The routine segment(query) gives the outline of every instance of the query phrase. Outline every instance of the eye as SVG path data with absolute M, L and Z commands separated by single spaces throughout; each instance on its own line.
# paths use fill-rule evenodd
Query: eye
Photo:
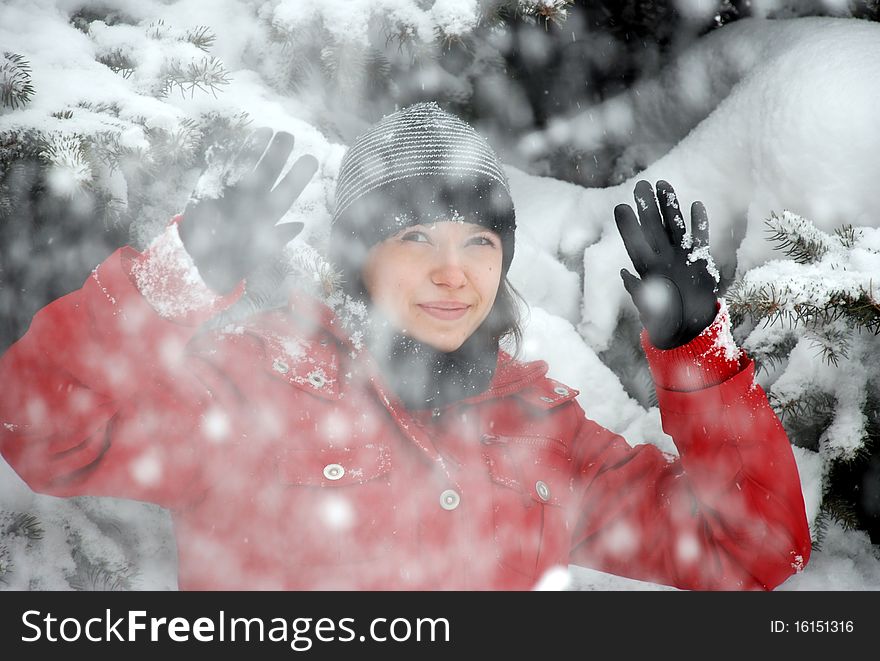
M 409 241 L 421 243 L 422 242 L 429 243 L 430 241 L 428 235 L 424 232 L 416 230 L 412 230 L 404 233 L 400 238 L 401 241 Z
M 480 235 L 471 237 L 468 242 L 469 245 L 474 245 L 495 247 L 496 245 L 495 241 L 491 238 L 485 235 Z

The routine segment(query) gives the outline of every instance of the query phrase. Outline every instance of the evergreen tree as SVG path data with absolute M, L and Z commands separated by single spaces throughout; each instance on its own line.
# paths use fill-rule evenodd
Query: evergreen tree
M 183 205 L 197 173 L 205 166 L 209 148 L 215 152 L 233 149 L 246 135 L 250 120 L 244 113 L 225 115 L 210 110 L 195 117 L 181 117 L 174 126 L 149 126 L 143 117 L 123 117 L 120 104 L 84 100 L 75 106 L 53 111 L 49 128 L 16 128 L 0 132 L 0 249 L 2 266 L 0 296 L 0 351 L 23 333 L 33 315 L 41 306 L 81 285 L 90 270 L 117 247 L 129 243 L 142 247 Z M 219 94 L 230 78 L 221 61 L 207 54 L 215 38 L 207 26 L 177 31 L 160 20 L 145 26 L 142 40 L 125 49 L 105 46 L 107 34 L 120 26 L 131 27 L 125 17 L 80 13 L 71 17 L 71 24 L 96 40 L 96 60 L 129 82 L 133 92 L 161 100 L 171 95 Z M 5 53 L 0 63 L 0 114 L 24 109 L 35 92 L 28 61 L 19 54 Z M 141 62 L 151 62 L 163 58 L 158 72 L 140 74 Z M 97 127 L 85 132 L 83 126 Z
M 880 229 L 841 227 L 833 236 L 818 230 L 808 220 L 787 211 L 766 220 L 770 241 L 790 258 L 786 260 L 775 260 L 747 272 L 727 293 L 736 336 L 755 360 L 761 377 L 772 383 L 767 393 L 793 444 L 819 454 L 823 468 L 823 490 L 821 508 L 813 527 L 817 544 L 830 518 L 846 527 L 867 530 L 874 544 L 880 544 L 880 368 L 875 361 L 880 349 L 880 306 L 875 283 L 880 269 Z

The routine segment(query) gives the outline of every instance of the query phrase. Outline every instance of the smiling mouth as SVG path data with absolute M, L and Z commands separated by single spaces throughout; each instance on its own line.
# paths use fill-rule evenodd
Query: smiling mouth
M 462 318 L 471 306 L 459 303 L 454 303 L 436 302 L 438 303 L 419 304 L 420 308 L 429 315 L 435 318 L 443 320 L 453 320 Z

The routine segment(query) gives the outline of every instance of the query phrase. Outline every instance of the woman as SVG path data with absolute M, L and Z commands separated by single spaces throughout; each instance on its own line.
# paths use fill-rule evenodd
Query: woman
M 239 156 L 246 175 L 215 200 L 197 200 L 142 254 L 123 248 L 100 265 L 82 288 L 38 312 L 29 331 L 2 359 L 3 394 L 0 409 L 2 454 L 34 490 L 58 496 L 107 495 L 155 502 L 173 511 L 179 551 L 179 584 L 182 589 L 530 589 L 550 568 L 575 564 L 688 589 L 772 589 L 807 562 L 811 543 L 790 442 L 753 376 L 753 365 L 730 341 L 729 323 L 700 250 L 708 247 L 705 210 L 695 203 L 688 235 L 671 188 L 659 183 L 660 207 L 646 181 L 635 187 L 639 219 L 626 204 L 615 209 L 618 225 L 640 278 L 621 272 L 648 329 L 642 340 L 655 379 L 663 422 L 682 453 L 676 460 L 648 444 L 635 447 L 585 417 L 574 390 L 547 377 L 545 362 L 521 363 L 499 348 L 502 338 L 518 339 L 515 300 L 506 276 L 514 253 L 515 217 L 506 179 L 493 151 L 468 125 L 431 104 L 418 104 L 388 116 L 355 142 L 342 164 L 328 252 L 342 283 L 324 299 L 296 290 L 287 305 L 214 330 L 198 332 L 203 323 L 241 297 L 244 278 L 301 228 L 276 224 L 314 173 L 315 160 L 305 156 L 273 187 L 292 148 L 292 136 L 258 130 Z

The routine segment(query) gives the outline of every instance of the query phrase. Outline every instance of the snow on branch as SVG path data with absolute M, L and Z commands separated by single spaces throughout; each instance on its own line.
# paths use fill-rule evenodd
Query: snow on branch
M 204 52 L 208 52 L 216 40 L 216 36 L 210 27 L 202 25 L 186 31 L 184 39 L 191 43 Z
M 792 443 L 818 455 L 822 469 L 821 503 L 812 527 L 815 544 L 821 544 L 829 521 L 837 521 L 847 530 L 868 526 L 876 536 L 877 516 L 866 505 L 859 487 L 880 455 L 880 368 L 875 359 L 880 347 L 880 306 L 874 290 L 874 278 L 880 270 L 880 228 L 842 226 L 832 234 L 818 230 L 811 221 L 787 211 L 780 215 L 772 214 L 766 223 L 776 250 L 786 253 L 788 259 L 773 260 L 746 272 L 728 293 L 727 301 L 743 347 L 756 362 L 771 404 L 783 424 Z
M 788 211 L 784 211 L 781 216 L 774 213 L 765 222 L 767 230 L 770 234 L 770 241 L 776 244 L 775 248 L 782 251 L 799 263 L 812 263 L 818 260 L 830 250 L 834 248 L 834 241 L 829 235 L 819 230 L 805 219 Z
M 195 94 L 196 89 L 206 92 L 210 92 L 216 97 L 216 93 L 219 87 L 228 85 L 230 81 L 229 75 L 222 62 L 214 57 L 206 57 L 199 61 L 191 61 L 185 64 L 175 60 L 169 62 L 165 76 L 165 84 L 162 95 L 167 96 L 176 86 L 180 91 L 183 98 L 188 91 L 191 97 Z
M 880 307 L 873 281 L 880 265 L 880 237 L 876 228 L 841 227 L 833 236 L 819 230 L 806 219 L 787 211 L 780 216 L 773 213 L 766 222 L 776 249 L 786 253 L 792 260 L 775 260 L 751 270 L 732 286 L 727 296 L 734 324 L 747 320 L 760 321 L 766 325 L 779 323 L 811 329 L 819 343 L 827 348 L 822 354 L 830 360 L 845 354 L 846 346 L 837 331 L 831 333 L 830 328 L 840 321 L 846 329 L 862 329 L 880 335 Z
M 29 102 L 35 91 L 31 81 L 31 70 L 28 61 L 21 55 L 4 51 L 3 58 L 0 62 L 0 106 L 11 108 L 15 110 L 25 105 Z

